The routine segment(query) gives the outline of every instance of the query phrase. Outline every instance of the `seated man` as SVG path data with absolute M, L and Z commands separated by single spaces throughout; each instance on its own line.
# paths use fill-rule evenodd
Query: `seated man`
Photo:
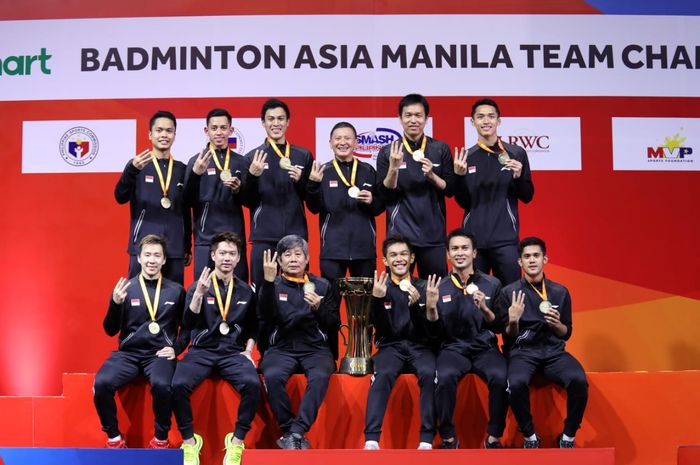
M 567 389 L 567 412 L 563 432 L 558 438 L 559 448 L 573 448 L 576 432 L 580 426 L 588 398 L 588 385 L 585 373 L 579 362 L 565 350 L 565 341 L 570 338 L 572 331 L 571 299 L 568 290 L 562 285 L 546 278 L 544 274 L 544 266 L 548 261 L 545 242 L 538 237 L 527 237 L 519 243 L 519 264 L 525 274 L 521 279 L 503 288 L 496 302 L 497 315 L 506 325 L 504 337 L 505 349 L 509 358 L 508 377 L 511 407 L 524 437 L 524 448 L 538 448 L 540 444 L 533 422 L 530 410 L 529 386 L 535 371 L 542 370 L 545 377 Z
M 145 374 L 150 384 L 155 418 L 155 435 L 148 445 L 152 448 L 169 448 L 168 435 L 171 424 L 171 381 L 176 365 L 176 356 L 183 350 L 187 340 L 177 339 L 185 300 L 185 293 L 182 286 L 161 276 L 161 270 L 166 260 L 166 241 L 157 235 L 147 235 L 139 242 L 137 259 L 141 269 L 138 276 L 130 279 L 120 278 L 113 291 L 108 311 L 103 323 L 105 332 L 110 336 L 119 335 L 119 349 L 111 353 L 96 375 L 94 385 L 94 402 L 103 430 L 107 433 L 108 439 L 106 446 L 110 448 L 126 448 L 126 440 L 121 434 L 118 427 L 116 403 L 114 397 L 116 390 L 132 381 L 140 374 Z
M 192 344 L 184 358 L 180 361 L 173 377 L 173 400 L 175 416 L 183 439 L 184 465 L 199 465 L 199 453 L 203 443 L 201 436 L 194 433 L 190 396 L 193 390 L 216 369 L 223 379 L 227 380 L 241 396 L 235 429 L 225 437 L 225 454 L 224 465 L 239 465 L 244 448 L 244 440 L 254 418 L 261 396 L 261 385 L 252 357 L 257 331 L 257 318 L 255 310 L 255 297 L 250 286 L 233 274 L 240 258 L 241 238 L 233 232 L 221 232 L 212 237 L 210 255 L 215 267 L 213 273 L 207 266 L 203 270 L 198 281 L 191 286 L 187 294 L 183 326 L 191 331 Z
M 438 283 L 436 279 L 429 279 L 426 294 L 427 318 L 431 323 L 429 332 L 442 340 L 436 363 L 436 407 L 440 431 L 443 441 L 440 447 L 444 449 L 458 449 L 453 420 L 458 382 L 466 373 L 474 372 L 489 384 L 489 421 L 484 449 L 502 448 L 500 439 L 504 431 L 508 404 L 506 388 L 507 372 L 506 360 L 498 349 L 495 335 L 491 329 L 496 317 L 488 305 L 495 300 L 501 287 L 501 281 L 474 269 L 474 259 L 477 253 L 474 247 L 474 238 L 463 229 L 457 229 L 447 236 L 447 253 L 453 272 Z
M 335 370 L 335 361 L 337 357 L 337 335 L 340 323 L 338 298 L 329 282 L 323 278 L 306 273 L 309 258 L 307 241 L 296 235 L 288 235 L 280 240 L 273 255 L 271 249 L 263 252 L 264 279 L 260 288 L 257 307 L 261 324 L 268 328 L 269 346 L 263 357 L 261 368 L 271 408 L 283 433 L 276 443 L 281 449 L 305 449 L 310 447 L 305 435 L 314 422 L 326 393 L 330 376 Z M 307 379 L 307 386 L 297 416 L 293 414 L 286 385 L 289 378 L 297 369 L 302 369 Z M 282 271 L 282 276 L 277 276 L 278 263 Z
M 404 237 L 392 236 L 383 241 L 384 264 L 389 268 L 389 275 L 384 271 L 378 276 L 375 270 L 372 297 L 371 320 L 375 328 L 375 340 L 378 350 L 374 357 L 374 372 L 368 394 L 365 422 L 365 449 L 379 449 L 379 440 L 386 408 L 396 378 L 407 368 L 417 374 L 420 391 L 420 405 L 421 421 L 419 449 L 431 449 L 435 431 L 434 399 L 435 357 L 426 333 L 425 304 L 425 280 L 411 278 L 410 269 L 415 257 L 411 246 Z

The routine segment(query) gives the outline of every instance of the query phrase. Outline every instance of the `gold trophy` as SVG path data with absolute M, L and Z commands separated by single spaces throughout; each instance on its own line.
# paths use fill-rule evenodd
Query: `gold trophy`
M 370 322 L 370 313 L 372 301 L 373 278 L 359 278 L 351 277 L 338 279 L 337 282 L 340 294 L 344 297 L 346 308 L 348 325 L 340 325 L 347 329 L 347 338 L 340 332 L 347 348 L 344 356 L 341 361 L 339 371 L 340 373 L 354 375 L 364 375 L 373 373 L 372 346 L 372 333 L 373 327 Z

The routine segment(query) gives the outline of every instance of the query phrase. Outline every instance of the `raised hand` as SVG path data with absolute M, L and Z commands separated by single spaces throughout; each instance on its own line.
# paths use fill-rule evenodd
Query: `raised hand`
M 209 165 L 211 159 L 214 154 L 211 149 L 207 149 L 201 151 L 198 156 L 193 165 L 193 172 L 197 174 L 197 175 L 201 175 L 205 172 Z
M 379 277 L 376 270 L 374 272 L 374 281 L 372 293 L 373 297 L 382 298 L 386 296 L 388 275 L 386 271 L 382 271 Z
M 156 352 L 156 356 L 158 357 L 165 358 L 168 360 L 172 360 L 176 358 L 176 356 L 174 348 L 169 346 L 167 346 L 163 348 Z
M 268 154 L 262 150 L 257 150 L 254 154 L 253 159 L 249 167 L 249 173 L 254 176 L 259 176 L 263 173 L 266 159 Z
M 372 192 L 368 190 L 362 190 L 358 193 L 357 200 L 360 202 L 366 204 L 371 204 L 373 199 Z
M 264 280 L 270 282 L 274 282 L 277 275 L 277 252 L 275 251 L 273 256 L 273 249 L 269 249 L 264 251 L 263 256 L 263 262 Z
M 428 277 L 426 288 L 426 307 L 431 310 L 436 309 L 439 295 L 439 283 L 440 279 L 437 275 L 433 274 Z
M 420 160 L 421 166 L 421 168 L 423 175 L 427 177 L 432 174 L 433 170 L 433 163 L 428 157 L 424 157 Z
M 322 298 L 314 291 L 308 292 L 307 290 L 304 294 L 304 299 L 309 305 L 312 311 L 317 311 L 320 305 Z
M 230 178 L 223 182 L 224 185 L 228 188 L 235 194 L 239 192 L 241 187 L 241 181 L 238 177 L 234 176 Z
M 112 299 L 115 303 L 119 305 L 123 303 L 127 295 L 126 289 L 132 284 L 124 277 L 120 277 L 113 291 Z
M 196 293 L 203 296 L 207 294 L 209 290 L 211 284 L 212 276 L 213 271 L 209 267 L 205 267 L 202 271 L 199 278 L 197 282 L 197 286 L 195 292 Z
M 515 291 L 512 292 L 512 301 L 511 305 L 508 310 L 509 318 L 509 322 L 517 322 L 521 317 L 523 313 L 525 308 L 524 303 L 525 297 L 525 293 L 521 290 L 517 291 L 517 295 Z
M 463 147 L 459 149 L 455 147 L 454 169 L 454 173 L 459 176 L 464 176 L 467 172 L 467 164 L 468 150 Z
M 410 306 L 412 306 L 416 304 L 420 299 L 420 292 L 411 284 L 408 289 L 409 305 Z
M 508 169 L 512 171 L 513 179 L 516 179 L 520 177 L 522 173 L 522 168 L 523 166 L 521 162 L 515 159 L 512 158 L 508 160 L 504 166 L 504 168 Z
M 399 169 L 402 163 L 404 158 L 401 143 L 399 140 L 392 142 L 391 147 L 389 161 L 390 168 L 395 169 Z
M 292 181 L 295 182 L 299 181 L 302 175 L 302 169 L 295 165 L 293 165 L 288 169 L 288 173 Z
M 151 155 L 151 151 L 152 150 L 148 149 L 136 155 L 132 161 L 132 165 L 139 170 L 142 170 L 152 159 Z
M 309 176 L 309 180 L 315 182 L 321 182 L 323 178 L 323 172 L 325 169 L 326 165 L 322 165 L 315 161 L 314 161 L 312 165 L 311 171 Z

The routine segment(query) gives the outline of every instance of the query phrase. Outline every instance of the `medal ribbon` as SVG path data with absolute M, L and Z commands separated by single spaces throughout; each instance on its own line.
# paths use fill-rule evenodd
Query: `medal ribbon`
M 465 295 L 469 294 L 467 292 L 466 286 L 463 286 L 461 282 L 457 278 L 454 273 L 452 274 L 451 275 L 451 279 L 455 286 L 463 291 L 463 294 Z
M 482 141 L 478 141 L 478 146 L 487 152 L 492 154 L 496 154 L 496 152 L 494 151 L 489 147 L 485 145 Z M 501 150 L 501 153 L 507 153 L 505 148 L 504 147 L 500 138 L 497 138 L 497 142 L 500 150 Z
M 229 170 L 230 154 L 230 148 L 227 147 L 226 152 L 223 168 L 218 160 L 218 156 L 216 152 L 216 149 L 212 143 L 210 143 L 209 148 L 213 153 L 213 159 L 216 166 L 220 171 L 225 171 Z
M 290 276 L 284 273 L 283 272 L 283 277 L 289 281 L 292 282 L 299 284 L 309 282 L 308 274 L 305 273 L 303 278 L 299 278 Z
M 349 182 L 345 177 L 342 172 L 335 156 L 332 162 L 335 169 L 341 181 L 348 187 L 355 186 L 356 175 L 357 171 L 358 163 L 357 159 L 353 157 L 353 163 L 351 173 L 351 178 Z
M 406 135 L 402 136 L 402 141 L 404 146 L 411 156 L 415 152 L 411 149 L 405 136 Z M 425 154 L 425 151 L 427 143 L 427 138 L 424 134 L 423 137 L 423 141 L 422 141 L 420 150 Z
M 167 176 L 166 180 L 164 181 L 162 172 L 158 163 L 158 160 L 153 152 L 151 152 L 152 162 L 154 163 L 164 197 L 168 197 L 168 191 L 172 176 L 173 164 L 173 157 L 171 153 L 169 156 Z
M 221 293 L 219 289 L 217 277 L 214 274 L 213 279 L 213 283 L 218 306 L 222 317 L 225 322 L 229 310 L 234 286 L 234 279 L 232 275 L 226 297 L 225 305 L 222 301 Z
M 396 277 L 392 274 L 391 275 L 391 280 L 394 284 L 398 286 L 402 280 Z M 411 278 L 410 274 L 407 274 L 405 279 L 408 279 L 410 283 L 411 282 Z
M 542 292 L 539 291 L 533 284 L 528 281 L 530 285 L 544 302 L 548 300 L 546 286 L 544 279 L 542 281 Z
M 287 141 L 284 155 L 279 148 L 272 138 L 268 137 L 267 139 L 270 144 L 277 155 L 281 158 L 290 158 L 290 150 L 291 144 Z
M 156 322 L 156 313 L 159 300 L 162 280 L 162 275 L 159 274 L 153 303 L 151 302 L 149 294 L 144 279 L 143 274 L 139 274 L 139 280 L 140 284 L 144 297 L 148 311 L 151 317 L 152 321 Z

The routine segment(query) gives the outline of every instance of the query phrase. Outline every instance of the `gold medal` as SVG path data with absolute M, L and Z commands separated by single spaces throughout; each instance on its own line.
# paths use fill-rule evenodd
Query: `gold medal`
M 547 300 L 543 300 L 539 305 L 539 310 L 543 313 L 547 313 L 553 307 L 551 302 Z
M 233 277 L 231 278 L 226 296 L 225 302 L 222 298 L 216 274 L 212 275 L 212 283 L 214 288 L 216 300 L 223 321 L 219 326 L 219 330 L 222 335 L 229 334 L 230 328 L 226 320 L 230 307 L 233 291 L 235 284 Z
M 472 283 L 471 283 L 466 286 L 466 290 L 467 294 L 472 295 L 479 290 L 479 288 L 476 284 Z
M 410 289 L 411 283 L 409 279 L 405 278 L 399 282 L 399 287 L 402 291 L 406 292 Z
M 422 137 L 421 148 L 414 150 L 416 151 L 412 150 L 405 136 L 402 136 L 402 142 L 405 148 L 412 157 L 414 161 L 419 162 L 425 157 L 425 152 L 427 144 L 427 136 L 423 135 Z
M 220 323 L 219 327 L 219 331 L 222 335 L 226 335 L 230 332 L 230 328 L 227 322 L 223 321 L 225 322 Z
M 160 331 L 160 327 L 158 323 L 154 321 L 153 321 L 148 325 L 148 329 L 151 334 L 155 335 L 159 333 Z
M 164 209 L 168 209 L 171 208 L 172 204 L 171 200 L 166 196 L 163 196 L 160 201 L 161 205 Z
M 507 152 L 503 152 L 498 155 L 498 160 L 501 165 L 505 165 L 510 159 L 510 158 Z
M 310 292 L 315 292 L 316 287 L 314 283 L 310 281 L 306 281 L 303 286 L 303 290 L 306 294 L 306 292 L 312 293 Z
M 355 199 L 359 196 L 360 190 L 358 187 L 354 186 L 353 186 L 349 188 L 347 192 L 349 197 Z
M 286 170 L 290 170 L 292 166 L 291 160 L 289 158 L 283 157 L 284 158 L 280 158 L 279 165 L 282 169 Z
M 414 161 L 419 162 L 425 157 L 424 152 L 420 149 L 418 149 L 413 152 L 412 157 Z
M 220 177 L 221 181 L 225 182 L 231 178 L 232 176 L 231 171 L 229 170 L 223 170 L 222 172 L 221 170 Z
M 170 183 L 172 178 L 173 162 L 173 158 L 172 154 L 169 155 L 168 160 L 168 165 L 167 176 L 164 180 L 163 174 L 161 170 L 159 165 L 158 160 L 153 152 L 151 152 L 152 162 L 158 175 L 159 181 L 163 195 L 160 202 L 162 207 L 166 209 L 170 208 L 172 204 L 168 197 L 168 191 Z

